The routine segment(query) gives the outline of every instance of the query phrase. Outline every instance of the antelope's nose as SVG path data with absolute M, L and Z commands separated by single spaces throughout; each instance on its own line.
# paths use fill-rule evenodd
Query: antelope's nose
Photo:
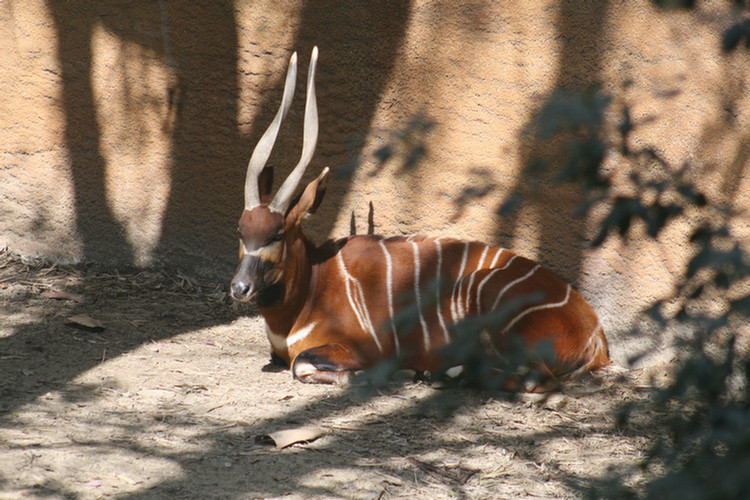
M 231 283 L 230 288 L 231 296 L 236 300 L 242 300 L 247 298 L 249 294 L 250 290 L 250 285 L 240 280 L 236 280 Z

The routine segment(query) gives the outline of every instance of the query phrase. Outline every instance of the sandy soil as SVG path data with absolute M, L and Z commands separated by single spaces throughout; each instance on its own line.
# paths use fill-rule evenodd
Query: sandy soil
M 396 382 L 377 390 L 362 386 L 334 387 L 305 385 L 293 381 L 288 371 L 270 365 L 269 349 L 260 318 L 251 309 L 240 310 L 226 299 L 223 284 L 201 284 L 181 275 L 152 271 L 110 273 L 26 260 L 3 251 L 0 260 L 0 499 L 176 499 L 333 498 L 337 499 L 444 498 L 583 498 L 591 488 L 606 488 L 609 475 L 622 472 L 633 485 L 645 480 L 636 467 L 656 431 L 645 414 L 623 427 L 616 426 L 618 407 L 645 399 L 647 393 L 633 381 L 590 382 L 573 385 L 550 397 L 526 396 L 515 400 L 470 390 L 440 388 L 423 382 Z M 308 426 L 322 430 L 321 438 L 279 449 L 263 437 L 276 431 Z

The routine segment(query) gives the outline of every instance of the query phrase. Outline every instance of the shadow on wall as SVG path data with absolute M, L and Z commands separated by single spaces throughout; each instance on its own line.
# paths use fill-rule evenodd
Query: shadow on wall
M 102 134 L 93 81 L 93 33 L 98 26 L 124 42 L 134 43 L 163 60 L 174 75 L 170 87 L 163 89 L 163 99 L 176 114 L 171 131 L 170 183 L 168 201 L 155 254 L 156 263 L 218 278 L 227 278 L 235 263 L 235 226 L 241 210 L 245 169 L 251 150 L 276 112 L 283 80 L 283 71 L 274 76 L 273 92 L 265 93 L 250 133 L 241 135 L 238 123 L 238 19 L 232 2 L 149 2 L 141 4 L 49 0 L 58 36 L 58 56 L 62 70 L 62 103 L 65 114 L 65 139 L 70 158 L 76 208 L 76 226 L 82 240 L 85 260 L 125 266 L 137 264 L 136 251 L 108 201 L 106 163 L 102 150 Z M 316 43 L 322 50 L 318 80 L 321 127 L 321 137 L 310 175 L 327 165 L 337 165 L 358 154 L 362 144 L 351 146 L 352 136 L 368 129 L 405 33 L 410 7 L 409 2 L 368 2 L 345 6 L 332 2 L 306 3 L 299 15 L 296 38 L 288 49 L 300 51 L 300 75 L 306 72 L 309 52 Z M 294 167 L 301 143 L 301 111 L 304 100 L 299 94 L 276 148 L 282 151 L 277 170 L 277 184 Z M 342 179 L 328 195 L 328 205 L 335 208 L 350 186 Z M 131 121 L 137 122 L 143 103 L 130 103 L 126 108 Z M 336 217 L 327 217 L 322 232 L 329 233 Z M 269 34 L 258 30 L 250 36 L 269 39 Z M 283 45 L 283 38 L 267 40 L 273 46 Z
M 320 134 L 315 155 L 300 186 L 317 176 L 325 166 L 334 167 L 334 173 L 339 174 L 337 167 L 350 163 L 361 157 L 368 133 L 371 128 L 376 109 L 391 75 L 404 39 L 412 7 L 411 3 L 397 0 L 369 1 L 343 4 L 331 1 L 319 2 L 305 2 L 293 46 L 300 54 L 301 67 L 298 75 L 305 75 L 312 47 L 316 45 L 321 49 L 316 82 L 320 121 Z M 298 90 L 295 105 L 282 131 L 274 152 L 276 157 L 290 151 L 282 163 L 276 160 L 276 187 L 280 184 L 297 162 L 302 140 L 303 92 Z M 338 219 L 336 213 L 351 187 L 352 175 L 336 175 L 327 190 L 326 199 L 317 216 L 310 221 L 313 229 L 310 233 L 317 240 L 330 236 Z M 251 137 L 253 146 L 271 120 L 256 121 Z M 281 99 L 275 95 L 265 108 L 276 110 Z M 275 87 L 281 90 L 284 75 L 279 72 Z M 268 165 L 274 165 L 273 154 Z M 244 157 L 249 158 L 250 147 Z
M 156 2 L 134 5 L 120 2 L 48 1 L 57 32 L 62 85 L 61 96 L 65 117 L 65 139 L 70 159 L 76 206 L 76 225 L 82 239 L 86 260 L 117 265 L 120 271 L 135 264 L 135 251 L 108 200 L 107 167 L 102 151 L 102 133 L 93 84 L 94 32 L 100 25 L 119 38 L 140 45 L 159 57 L 165 57 L 160 6 L 166 4 L 174 68 L 182 101 L 173 132 L 171 190 L 157 257 L 161 259 L 176 257 L 171 266 L 196 271 L 205 263 L 200 254 L 213 256 L 216 281 L 228 284 L 235 261 L 235 225 L 241 209 L 246 163 L 253 145 L 275 114 L 278 94 L 272 95 L 248 137 L 240 137 L 237 125 L 237 27 L 232 3 Z M 332 162 L 348 157 L 350 150 L 340 148 L 351 129 L 367 129 L 379 94 L 388 78 L 387 72 L 371 77 L 373 61 L 390 70 L 406 24 L 408 5 L 392 1 L 390 18 L 378 15 L 383 4 L 375 1 L 350 7 L 322 6 L 304 11 L 296 44 L 300 54 L 316 43 L 329 45 L 322 73 L 331 79 L 337 73 L 330 69 L 340 66 L 350 67 L 355 89 L 341 99 L 328 95 L 334 109 L 323 114 L 323 129 L 333 130 L 319 147 L 320 156 Z M 54 368 L 54 377 L 37 381 L 2 411 L 8 412 L 48 391 L 62 387 L 106 358 L 100 353 L 84 357 L 57 316 L 51 327 L 43 316 L 20 327 L 0 341 L 1 352 L 24 352 L 30 347 L 43 354 L 43 365 Z M 130 351 L 147 342 L 165 339 L 199 328 L 231 321 L 237 315 L 204 299 L 184 317 L 167 311 L 168 325 L 152 331 L 139 329 L 142 317 L 123 327 L 121 334 L 102 339 L 108 359 Z M 139 305 L 144 297 L 114 289 L 100 290 L 97 308 L 113 310 L 118 318 L 138 310 L 151 314 L 154 304 Z M 348 186 L 329 192 L 329 206 L 337 207 Z M 80 289 L 96 288 L 98 280 L 82 274 Z M 358 41 L 354 33 L 368 26 L 371 34 Z M 293 166 L 293 162 L 280 172 L 282 178 Z M 137 116 L 138 103 L 127 108 Z M 137 280 L 149 276 L 148 272 L 135 275 Z M 164 88 L 164 99 L 169 99 L 169 89 Z M 342 117 L 357 116 L 351 123 Z M 301 133 L 292 139 L 297 146 Z M 347 88 L 352 81 L 340 82 Z M 381 41 L 376 50 L 375 37 Z M 109 299 L 117 304 L 107 307 Z
M 100 9 L 92 9 L 89 2 L 50 1 L 48 4 L 54 19 L 58 42 L 58 59 L 60 64 L 62 85 L 61 97 L 65 118 L 65 140 L 70 159 L 70 167 L 74 190 L 76 226 L 84 247 L 84 258 L 131 264 L 133 260 L 133 249 L 107 203 L 105 172 L 105 161 L 101 154 L 101 133 L 97 117 L 92 80 L 92 69 L 93 55 L 92 38 L 94 27 L 101 20 Z
M 606 49 L 604 44 L 607 13 L 609 6 L 607 1 L 589 1 L 584 2 L 561 2 L 558 9 L 556 25 L 561 43 L 557 65 L 556 78 L 549 95 L 543 99 L 527 124 L 522 128 L 524 135 L 521 139 L 521 159 L 524 170 L 517 178 L 520 183 L 511 189 L 509 197 L 521 200 L 522 210 L 532 213 L 538 236 L 539 259 L 557 271 L 567 280 L 574 284 L 581 278 L 586 222 L 574 214 L 583 201 L 582 186 L 556 183 L 553 179 L 564 162 L 571 159 L 564 148 L 568 143 L 564 141 L 551 141 L 536 134 L 543 123 L 545 107 L 553 103 L 565 92 L 593 92 L 600 86 L 602 57 Z M 499 237 L 519 232 L 519 227 L 504 227 L 504 222 L 495 230 Z M 539 168 L 540 163 L 546 164 L 546 170 Z
M 205 263 L 199 259 L 201 249 L 219 261 L 217 282 L 228 284 L 236 256 L 234 225 L 241 209 L 246 162 L 252 147 L 277 109 L 276 95 L 272 96 L 248 139 L 240 136 L 236 122 L 238 91 L 236 83 L 237 28 L 232 5 L 224 2 L 210 3 L 183 2 L 169 5 L 170 41 L 179 88 L 184 100 L 174 128 L 171 193 L 159 249 L 159 258 L 180 257 L 172 265 L 194 270 Z M 134 249 L 107 201 L 106 167 L 92 81 L 92 35 L 98 26 L 164 57 L 160 5 L 157 1 L 135 6 L 118 2 L 49 1 L 58 34 L 59 59 L 62 70 L 62 103 L 65 113 L 65 134 L 75 192 L 77 228 L 85 245 L 85 259 L 117 265 L 120 270 L 134 264 Z M 304 13 L 297 43 L 301 52 L 317 42 L 331 46 L 325 67 L 350 66 L 358 84 L 348 98 L 336 103 L 334 111 L 325 113 L 324 128 L 337 129 L 336 116 L 358 116 L 348 127 L 367 128 L 387 74 L 368 79 L 375 51 L 371 38 L 357 44 L 352 32 L 371 25 L 374 37 L 383 37 L 377 61 L 389 68 L 403 32 L 407 8 L 394 1 L 390 19 L 374 21 L 376 1 L 347 8 L 342 15 L 348 24 L 333 15 L 334 7 Z M 92 295 L 100 300 L 92 309 L 114 311 L 116 317 L 125 317 L 137 310 L 144 313 L 113 336 L 101 339 L 108 359 L 151 341 L 166 339 L 199 328 L 232 321 L 237 315 L 205 298 L 184 316 L 168 311 L 168 324 L 154 330 L 142 329 L 137 325 L 155 323 L 141 320 L 156 309 L 152 302 L 142 306 L 143 296 L 127 291 L 97 288 L 98 280 L 82 273 L 80 289 L 96 288 Z M 83 356 L 78 345 L 71 341 L 60 316 L 47 325 L 48 318 L 40 317 L 0 340 L 0 352 L 24 352 L 30 347 L 43 354 L 43 365 L 54 368 L 54 379 L 42 380 L 20 391 L 22 395 L 3 411 L 10 411 L 48 391 L 62 387 L 105 359 L 102 354 Z M 334 161 L 349 154 L 335 149 L 342 141 L 321 143 L 321 156 Z M 331 207 L 336 207 L 348 186 L 331 193 Z M 134 274 L 135 280 L 150 279 L 151 272 Z M 354 106 L 370 111 L 357 114 L 348 109 Z M 389 43 L 385 32 L 397 35 Z M 346 136 L 348 128 L 333 133 Z M 149 289 L 154 283 L 146 282 L 143 289 Z M 138 105 L 132 106 L 132 113 L 138 113 Z
M 102 134 L 97 114 L 101 115 L 94 97 L 93 38 L 96 28 L 100 27 L 123 43 L 136 44 L 148 53 L 165 60 L 177 79 L 170 88 L 164 88 L 163 98 L 165 102 L 172 100 L 176 89 L 182 90 L 178 113 L 171 133 L 171 163 L 169 196 L 158 253 L 159 259 L 169 263 L 170 253 L 195 254 L 197 248 L 206 248 L 220 255 L 227 252 L 226 238 L 217 238 L 229 209 L 225 200 L 233 193 L 227 190 L 238 168 L 243 149 L 236 123 L 238 94 L 236 72 L 237 28 L 232 5 L 226 2 L 203 4 L 192 2 L 152 2 L 133 4 L 115 2 L 49 1 L 59 39 L 58 53 L 62 74 L 62 99 L 65 116 L 65 137 L 71 160 L 71 170 L 75 192 L 77 228 L 84 245 L 84 258 L 91 261 L 119 265 L 136 265 L 133 245 L 126 236 L 125 230 L 112 212 L 107 194 L 106 164 L 102 154 Z M 125 104 L 126 120 L 137 123 L 147 103 L 131 102 Z M 176 260 L 174 264 L 180 267 L 200 266 L 198 261 Z M 137 125 L 127 133 L 145 133 Z M 137 165 L 139 169 L 148 169 L 148 165 Z
M 718 199 L 728 206 L 741 206 L 742 196 L 741 186 L 750 165 L 750 133 L 738 122 L 738 115 L 742 100 L 747 94 L 747 83 L 736 74 L 729 62 L 731 56 L 727 53 L 721 62 L 721 76 L 717 80 L 727 85 L 721 95 L 721 110 L 712 123 L 706 125 L 698 142 L 700 155 L 706 162 L 701 171 L 701 175 L 709 178 L 717 172 L 722 172 L 721 177 L 717 183 L 718 189 L 716 193 Z M 723 165 L 709 159 L 719 157 L 723 151 L 731 151 L 730 160 Z M 748 214 L 744 220 L 750 219 Z M 735 138 L 730 142 L 728 138 Z

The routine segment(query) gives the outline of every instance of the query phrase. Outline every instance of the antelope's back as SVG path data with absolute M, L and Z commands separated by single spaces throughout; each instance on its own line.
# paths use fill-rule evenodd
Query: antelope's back
M 467 242 L 448 238 L 415 236 L 403 237 L 354 236 L 338 242 L 339 250 L 334 257 L 336 270 L 343 282 L 341 304 L 357 320 L 352 323 L 366 332 L 364 344 L 375 343 L 362 349 L 363 358 L 371 353 L 404 355 L 408 367 L 426 370 L 435 369 L 439 362 L 437 354 L 455 335 L 454 325 L 471 316 L 487 315 L 487 328 L 497 349 L 502 352 L 506 338 L 521 336 L 528 345 L 544 340 L 552 341 L 560 367 L 549 367 L 553 372 L 594 369 L 609 363 L 606 340 L 595 312 L 573 288 L 553 272 L 537 263 L 504 249 L 475 242 Z

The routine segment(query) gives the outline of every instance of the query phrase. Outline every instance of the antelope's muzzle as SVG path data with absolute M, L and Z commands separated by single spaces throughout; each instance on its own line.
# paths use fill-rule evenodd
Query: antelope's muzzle
M 257 256 L 246 255 L 242 257 L 230 285 L 230 294 L 234 300 L 241 302 L 246 302 L 252 299 L 257 292 L 264 289 L 273 284 L 266 281 L 273 273 L 274 263 Z

